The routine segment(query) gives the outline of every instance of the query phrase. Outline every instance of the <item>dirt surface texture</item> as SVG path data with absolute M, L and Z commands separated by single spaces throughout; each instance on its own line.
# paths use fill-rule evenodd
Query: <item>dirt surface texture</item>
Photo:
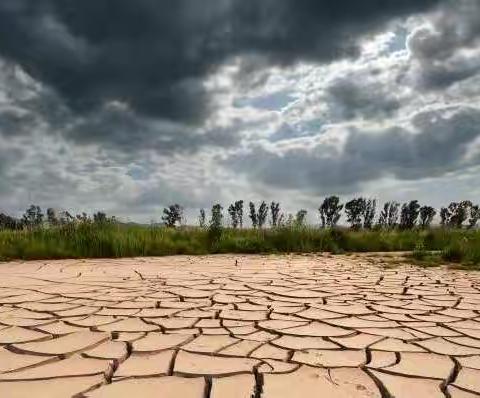
M 480 273 L 405 265 L 393 267 L 359 256 L 245 256 L 224 255 L 218 256 L 16 262 L 0 264 L 0 398 L 106 397 L 219 398 L 282 398 L 327 397 L 332 398 L 435 397 L 467 398 L 480 396 Z

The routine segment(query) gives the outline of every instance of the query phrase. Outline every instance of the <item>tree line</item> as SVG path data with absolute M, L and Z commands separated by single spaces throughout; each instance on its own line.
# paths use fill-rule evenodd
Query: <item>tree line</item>
M 112 223 L 116 222 L 115 217 L 109 217 L 103 212 L 97 212 L 90 216 L 84 212 L 80 214 L 74 215 L 67 211 L 58 212 L 52 208 L 47 208 L 45 215 L 39 205 L 32 205 L 27 208 L 21 218 L 16 218 L 0 212 L 0 229 L 18 230 L 25 229 L 29 229 L 46 225 L 46 224 L 53 227 L 69 225 L 77 223 L 87 224 L 88 223 Z
M 407 230 L 417 228 L 429 228 L 437 214 L 437 209 L 427 205 L 422 205 L 416 200 L 401 204 L 394 201 L 389 201 L 380 208 L 377 216 L 377 200 L 363 197 L 355 198 L 345 203 L 341 203 L 339 196 L 331 196 L 324 199 L 318 209 L 318 216 L 321 228 L 335 228 L 343 215 L 350 228 L 354 230 L 379 228 L 384 229 L 398 229 Z M 253 229 L 262 229 L 268 227 L 301 227 L 306 225 L 308 212 L 304 208 L 293 214 L 283 213 L 279 202 L 272 202 L 268 204 L 263 200 L 258 206 L 253 202 L 249 202 L 247 207 L 242 199 L 231 204 L 227 209 L 228 218 L 227 223 L 232 229 L 240 229 L 244 227 L 245 209 Z M 49 207 L 45 215 L 39 206 L 31 205 L 19 219 L 0 212 L 0 229 L 18 230 L 43 226 L 61 226 L 79 223 L 116 223 L 115 217 L 109 217 L 103 212 L 97 212 L 90 216 L 85 213 L 78 214 L 74 216 L 67 211 L 58 212 Z M 438 213 L 441 227 L 459 229 L 464 228 L 475 229 L 480 219 L 480 207 L 467 200 L 459 202 L 452 202 L 446 207 L 442 207 Z M 208 221 L 205 209 L 201 209 L 198 218 L 198 223 L 201 228 L 219 229 L 224 226 L 224 207 L 220 204 L 214 204 L 211 209 Z M 163 209 L 162 222 L 164 226 L 172 228 L 182 225 L 184 221 L 184 209 L 178 204 L 173 204 Z
M 393 201 L 386 202 L 380 210 L 377 218 L 377 200 L 363 197 L 355 198 L 343 204 L 338 196 L 326 197 L 318 209 L 321 228 L 333 228 L 337 226 L 343 214 L 350 228 L 354 230 L 380 228 L 409 230 L 417 227 L 429 229 L 438 211 L 431 206 L 421 205 L 417 199 L 403 204 Z M 267 203 L 263 200 L 258 206 L 253 202 L 248 203 L 248 217 L 253 228 L 278 227 L 305 226 L 308 212 L 304 208 L 293 214 L 286 214 L 281 211 L 280 203 L 276 202 Z M 472 229 L 476 227 L 480 219 L 480 207 L 469 201 L 451 202 L 447 207 L 442 207 L 439 213 L 441 226 L 460 229 L 465 228 Z M 229 217 L 228 224 L 233 229 L 243 228 L 244 222 L 244 210 L 245 204 L 242 199 L 233 203 L 226 209 Z M 199 226 L 203 228 L 211 225 L 218 226 L 223 225 L 223 208 L 221 204 L 215 204 L 211 210 L 210 220 L 208 221 L 205 209 L 200 209 L 198 220 Z M 164 209 L 163 222 L 168 227 L 175 227 L 180 225 L 183 219 L 183 209 L 180 205 L 176 204 Z

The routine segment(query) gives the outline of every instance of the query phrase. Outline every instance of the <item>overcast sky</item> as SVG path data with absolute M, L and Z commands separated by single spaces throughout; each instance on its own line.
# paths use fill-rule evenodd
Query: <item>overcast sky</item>
M 218 201 L 226 206 L 233 200 L 279 200 L 288 212 L 307 207 L 312 214 L 326 195 L 337 194 L 346 199 L 358 195 L 374 196 L 381 201 L 417 199 L 437 207 L 457 199 L 480 201 L 480 1 L 474 0 L 104 0 L 0 0 L 0 210 L 18 215 L 31 203 L 76 212 L 102 210 L 129 220 L 145 222 L 160 219 L 163 206 L 178 202 L 191 214 Z

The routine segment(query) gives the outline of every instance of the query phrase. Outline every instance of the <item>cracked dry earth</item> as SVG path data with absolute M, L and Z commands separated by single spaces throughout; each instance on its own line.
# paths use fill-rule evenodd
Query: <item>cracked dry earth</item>
M 442 269 L 423 269 L 407 265 L 391 268 L 367 261 L 365 257 L 299 256 L 209 256 L 205 257 L 172 257 L 143 259 L 46 261 L 0 264 L 0 397 L 132 397 L 193 398 L 398 397 L 443 397 L 464 398 L 480 396 L 480 274 Z

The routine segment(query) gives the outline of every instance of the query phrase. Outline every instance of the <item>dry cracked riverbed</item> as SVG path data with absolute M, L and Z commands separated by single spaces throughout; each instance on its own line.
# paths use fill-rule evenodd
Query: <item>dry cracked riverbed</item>
M 480 273 L 420 268 L 406 265 L 388 268 L 360 257 L 302 256 L 210 256 L 206 257 L 172 257 L 144 259 L 44 261 L 0 264 L 0 397 L 131 397 L 194 398 L 397 397 L 446 397 L 463 398 L 480 396 Z

